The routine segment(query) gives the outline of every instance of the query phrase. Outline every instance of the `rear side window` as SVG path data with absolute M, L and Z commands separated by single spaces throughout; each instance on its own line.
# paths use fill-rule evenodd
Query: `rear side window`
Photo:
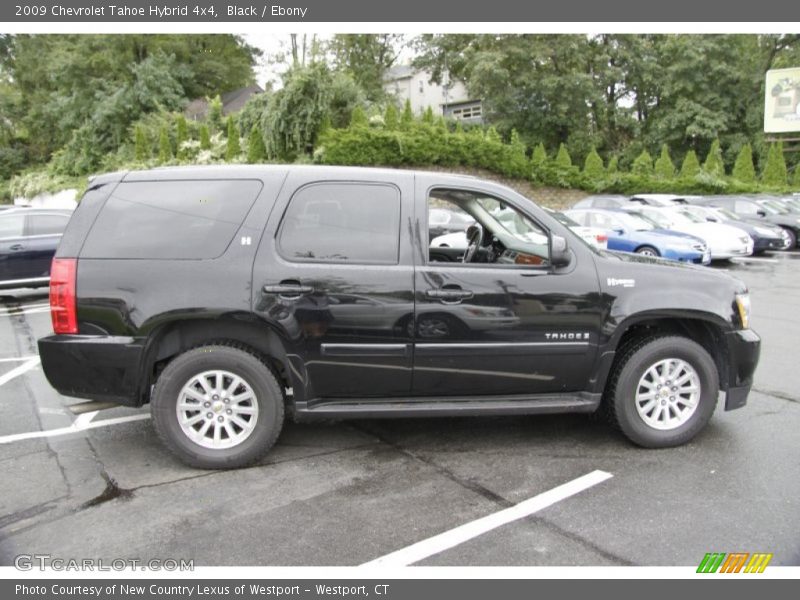
M 125 182 L 118 185 L 106 202 L 91 230 L 81 253 L 85 258 L 180 259 L 206 259 L 219 257 L 226 250 L 261 190 L 262 182 L 254 180 L 196 180 L 184 181 Z
M 331 262 L 369 264 L 398 264 L 401 192 L 393 186 L 381 184 L 325 183 L 311 185 L 301 189 L 292 197 L 279 232 L 278 243 L 282 256 L 293 261 Z
M 28 235 L 54 235 L 63 233 L 70 218 L 65 215 L 28 215 Z
M 24 221 L 24 215 L 15 215 L 0 215 L 0 239 L 5 238 L 19 237 L 23 235 Z

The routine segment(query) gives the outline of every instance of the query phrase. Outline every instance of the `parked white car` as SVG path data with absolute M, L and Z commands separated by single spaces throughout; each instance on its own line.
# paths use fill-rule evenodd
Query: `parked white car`
M 668 207 L 642 206 L 625 207 L 630 211 L 645 217 L 658 225 L 658 227 L 696 236 L 705 241 L 711 253 L 711 260 L 719 260 L 728 259 L 740 256 L 748 256 L 752 254 L 754 244 L 753 240 L 744 230 L 724 224 L 709 222 L 695 215 L 679 206 Z

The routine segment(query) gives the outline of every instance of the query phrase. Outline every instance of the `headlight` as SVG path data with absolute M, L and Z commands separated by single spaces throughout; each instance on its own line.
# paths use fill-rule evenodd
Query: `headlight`
M 765 228 L 756 226 L 754 229 L 759 235 L 771 237 L 775 235 L 775 231 Z
M 749 325 L 751 309 L 751 305 L 749 293 L 744 293 L 735 295 L 735 302 L 743 329 L 748 329 Z

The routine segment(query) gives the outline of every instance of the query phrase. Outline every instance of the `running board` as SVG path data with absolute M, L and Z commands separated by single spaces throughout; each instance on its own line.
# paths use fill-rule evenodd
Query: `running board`
M 297 402 L 294 409 L 295 419 L 299 421 L 319 419 L 378 418 L 442 417 L 497 415 L 522 415 L 568 413 L 590 413 L 596 411 L 601 399 L 601 394 L 579 393 L 559 395 L 472 397 L 439 397 L 378 399 L 372 398 L 339 400 L 335 399 L 318 399 L 310 403 L 304 402 Z

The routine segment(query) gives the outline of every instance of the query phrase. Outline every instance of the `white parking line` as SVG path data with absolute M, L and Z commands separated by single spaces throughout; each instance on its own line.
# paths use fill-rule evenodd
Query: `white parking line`
M 4 444 L 31 439 L 51 437 L 71 434 L 92 429 L 136 421 L 149 419 L 151 414 L 141 414 L 123 417 L 114 418 L 94 422 L 93 418 L 97 415 L 99 411 L 92 411 L 78 416 L 70 426 L 56 429 L 15 434 L 0 437 L 0 444 Z
M 596 470 L 520 503 L 516 505 L 473 521 L 363 564 L 362 566 L 390 567 L 407 566 L 451 548 L 494 529 L 531 515 L 558 502 L 583 491 L 613 477 L 612 473 Z
M 1 376 L 0 377 L 0 386 L 1 386 L 39 365 L 41 359 L 37 356 L 29 359 L 21 365 L 15 368 Z
M 0 363 L 9 362 L 20 362 L 30 360 L 37 357 L 36 355 L 32 355 L 28 356 L 20 357 L 4 358 L 0 358 Z
M 759 257 L 737 257 L 733 259 L 732 258 L 732 262 L 756 262 L 775 263 L 779 263 L 781 260 L 771 258 Z

